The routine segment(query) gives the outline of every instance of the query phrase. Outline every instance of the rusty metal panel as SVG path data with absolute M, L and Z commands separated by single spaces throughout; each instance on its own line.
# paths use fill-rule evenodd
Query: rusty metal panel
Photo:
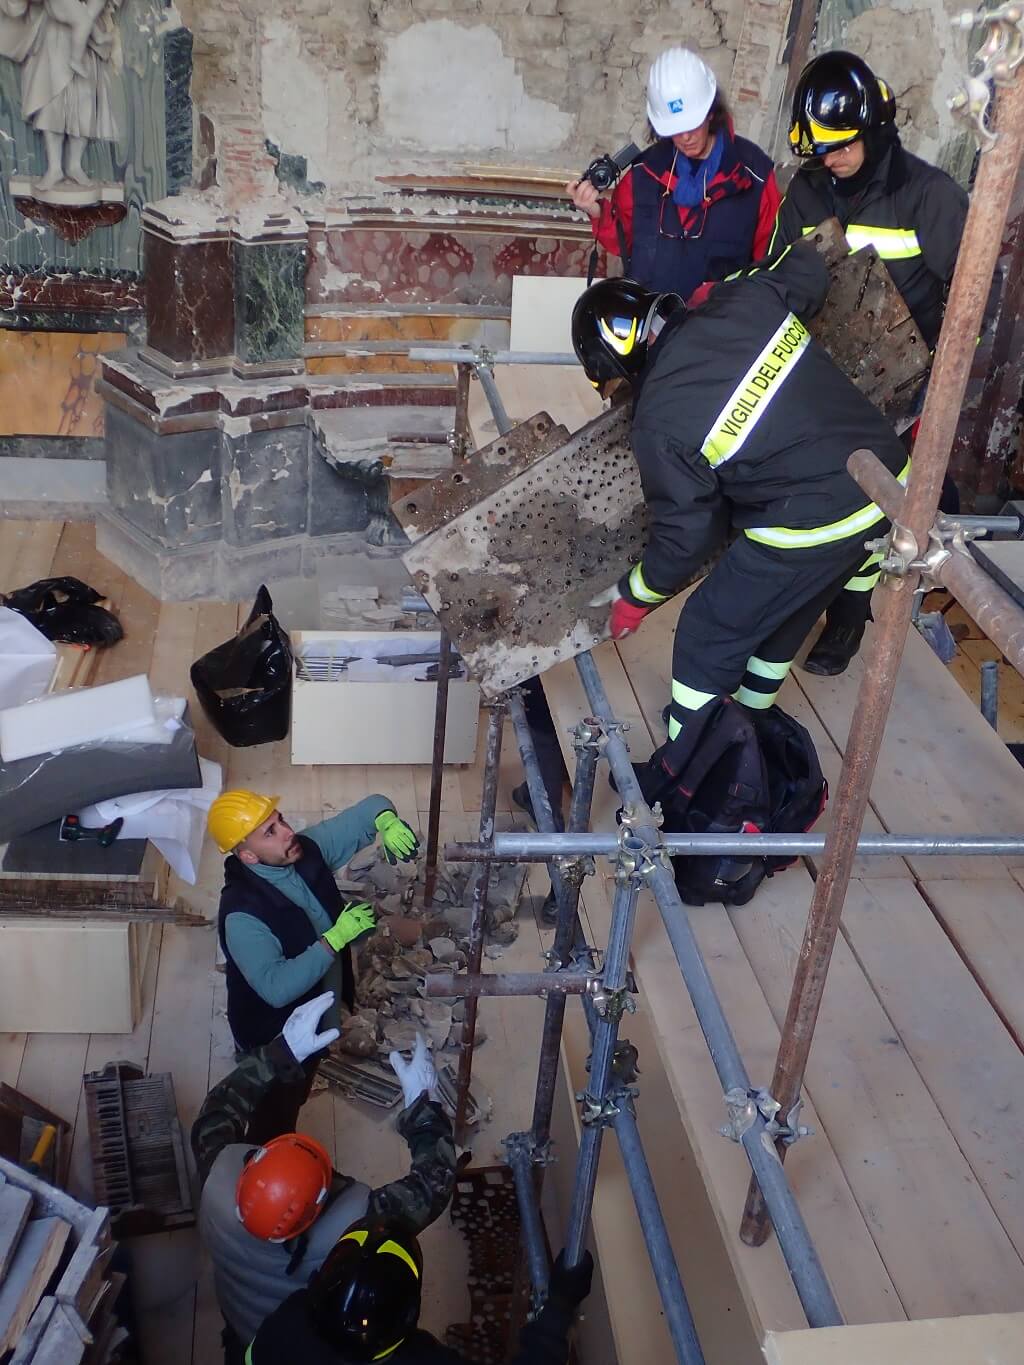
M 571 434 L 564 425 L 555 424 L 547 413 L 541 412 L 519 424 L 487 445 L 468 455 L 424 486 L 394 503 L 391 510 L 410 539 L 418 539 L 441 527 L 499 488 L 512 477 L 544 455 L 563 446 Z
M 839 221 L 833 218 L 812 233 L 811 240 L 824 255 L 830 271 L 831 283 L 826 304 L 809 326 L 812 333 L 827 350 L 832 359 L 895 426 L 912 416 L 915 402 L 930 367 L 930 352 L 891 276 L 873 248 L 865 248 L 851 255 Z
M 606 635 L 608 606 L 590 608 L 589 600 L 615 582 L 627 566 L 640 558 L 645 543 L 646 515 L 637 468 L 629 444 L 630 407 L 622 405 L 600 415 L 556 449 L 541 456 L 500 487 L 423 538 L 401 556 L 417 588 L 426 596 L 482 690 L 490 696 L 598 644 Z

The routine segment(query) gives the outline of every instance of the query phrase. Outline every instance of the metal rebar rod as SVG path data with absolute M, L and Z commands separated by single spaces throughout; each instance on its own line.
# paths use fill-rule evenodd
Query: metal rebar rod
M 520 1229 L 525 1250 L 531 1283 L 538 1300 L 546 1294 L 549 1275 L 549 1260 L 539 1206 L 539 1196 L 535 1181 L 534 1146 L 528 1133 L 514 1133 L 504 1140 L 508 1162 L 513 1174 L 520 1219 Z
M 440 817 L 442 794 L 448 699 L 452 645 L 448 632 L 442 626 L 440 634 L 440 643 L 431 770 L 431 782 L 428 813 L 428 827 L 424 866 L 424 908 L 431 907 L 436 884 Z
M 565 1243 L 565 1261 L 570 1267 L 578 1264 L 582 1256 L 593 1203 L 604 1127 L 605 1110 L 612 1079 L 612 1068 L 621 1011 L 612 1009 L 595 1019 L 587 1089 L 583 1099 L 583 1123 Z M 641 880 L 623 858 L 617 871 L 604 972 L 604 987 L 609 994 L 625 990 L 629 950 Z M 632 844 L 642 848 L 642 841 L 628 836 L 624 843 L 627 852 L 632 852 Z
M 534 972 L 463 975 L 432 973 L 425 978 L 425 998 L 545 996 L 564 1002 L 566 995 L 583 994 L 592 978 L 590 974 L 577 971 Z
M 810 1326 L 841 1325 L 842 1317 L 781 1164 L 767 1135 L 764 1117 L 755 1110 L 744 1133 L 737 1134 L 764 1195 L 781 1249 Z M 673 873 L 656 860 L 645 879 L 657 902 L 667 933 L 724 1090 L 751 1091 L 749 1076 L 675 885 Z M 629 750 L 613 725 L 609 703 L 595 662 L 588 652 L 575 659 L 591 710 L 607 734 L 603 752 L 609 761 L 621 799 L 642 811 L 647 807 L 630 761 Z M 636 833 L 656 849 L 660 838 L 654 823 L 636 826 Z
M 955 549 L 945 559 L 937 558 L 929 570 L 931 576 L 949 590 L 1017 672 L 1024 674 L 1024 609 L 970 556 Z M 894 477 L 869 450 L 857 450 L 848 460 L 848 470 L 862 488 L 894 524 L 906 525 L 906 494 Z M 927 536 L 918 545 L 927 545 Z M 948 522 L 956 522 L 958 518 L 947 518 Z
M 471 449 L 471 440 L 469 418 L 469 398 L 471 375 L 471 366 L 468 361 L 462 360 L 456 364 L 456 388 L 453 425 L 451 445 L 453 457 L 457 460 L 465 459 Z
M 483 838 L 493 838 L 499 776 L 499 767 L 506 707 L 504 697 L 491 702 L 486 742 L 479 828 Z M 454 1129 L 457 1142 L 464 1141 L 465 1118 L 468 1104 L 478 1009 L 478 996 L 472 995 L 466 999 L 459 1063 Z M 466 969 L 471 976 L 480 976 L 490 871 L 485 864 L 478 869 L 473 887 L 471 922 Z
M 489 844 L 454 842 L 445 844 L 445 858 L 454 862 L 542 862 L 558 857 L 601 856 L 614 860 L 619 850 L 618 836 L 611 833 L 529 834 L 531 833 L 498 833 Z M 907 856 L 946 855 L 971 856 L 1016 856 L 1024 853 L 1024 834 L 970 835 L 894 834 L 861 835 L 855 848 L 858 856 Z M 721 834 L 661 834 L 661 846 L 671 855 L 701 856 L 750 855 L 800 857 L 821 854 L 826 845 L 827 835 Z
M 557 353 L 500 350 L 494 351 L 487 350 L 486 359 L 488 364 L 529 365 L 547 365 L 568 366 L 579 365 L 579 360 L 573 352 Z M 468 362 L 472 365 L 480 364 L 484 358 L 479 349 L 467 347 L 429 347 L 410 345 L 408 349 L 409 359 L 415 361 L 458 364 Z
M 980 709 L 983 717 L 994 730 L 998 730 L 999 674 L 999 665 L 997 660 L 986 660 L 981 663 L 981 686 Z
M 629 1108 L 622 1107 L 613 1121 L 630 1187 L 676 1354 L 682 1365 L 704 1365 L 704 1357 L 668 1233 L 638 1130 L 635 1116 Z
M 799 1096 L 874 773 L 910 621 L 919 573 L 912 568 L 905 577 L 885 576 L 874 598 L 875 626 L 868 649 L 833 808 L 833 821 L 817 879 L 798 961 L 771 1088 L 783 1114 L 789 1114 Z M 925 403 L 900 521 L 919 547 L 927 547 L 974 357 L 974 341 L 979 331 L 1024 150 L 1024 76 L 1019 75 L 998 94 L 995 119 L 996 144 L 981 156 Z M 741 1227 L 742 1240 L 756 1246 L 768 1233 L 764 1199 L 752 1182 Z M 780 1162 L 787 1149 L 778 1147 Z
M 564 995 L 548 995 L 545 1009 L 531 1129 L 532 1136 L 538 1148 L 543 1148 L 549 1140 L 552 1115 L 556 1090 L 566 1001 Z M 568 822 L 569 834 L 585 831 L 589 827 L 598 756 L 596 728 L 583 723 L 576 731 L 575 744 L 577 757 Z M 570 964 L 573 947 L 583 938 L 578 913 L 583 868 L 577 864 L 575 875 L 563 877 L 559 870 L 559 888 L 556 893 L 557 917 L 552 953 L 557 969 L 564 970 Z M 544 1167 L 538 1167 L 538 1174 L 542 1176 Z
M 488 365 L 480 364 L 475 367 L 474 371 L 483 389 L 492 413 L 499 436 L 503 435 L 510 431 L 514 424 L 508 414 L 497 386 L 493 371 Z

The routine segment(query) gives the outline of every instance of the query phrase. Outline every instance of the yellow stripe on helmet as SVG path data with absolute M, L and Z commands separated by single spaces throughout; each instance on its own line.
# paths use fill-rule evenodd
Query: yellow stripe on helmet
M 401 1245 L 392 1240 L 387 1240 L 377 1249 L 377 1254 L 390 1254 L 398 1257 L 406 1263 L 417 1279 L 419 1279 L 419 1272 L 413 1259 Z
M 628 355 L 636 344 L 638 321 L 634 318 L 631 322 L 629 333 L 625 337 L 621 337 L 608 325 L 604 319 L 600 318 L 598 322 L 599 331 L 607 343 L 622 356 Z
M 793 148 L 809 152 L 819 144 L 845 144 L 862 136 L 861 129 L 831 129 L 811 118 L 807 118 L 807 132 L 805 132 L 800 121 L 794 123 L 789 132 L 789 140 Z

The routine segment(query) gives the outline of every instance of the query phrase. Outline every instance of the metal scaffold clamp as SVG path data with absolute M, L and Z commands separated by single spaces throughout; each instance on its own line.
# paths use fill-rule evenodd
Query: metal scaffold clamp
M 764 1088 L 746 1090 L 735 1088 L 724 1093 L 728 1122 L 719 1128 L 721 1135 L 739 1144 L 760 1116 L 765 1122 L 765 1131 L 770 1138 L 789 1146 L 801 1138 L 813 1134 L 813 1129 L 798 1122 L 804 1101 L 798 1100 L 782 1123 L 778 1118 L 782 1106 Z
M 551 860 L 552 865 L 558 870 L 564 883 L 568 886 L 579 887 L 587 876 L 592 876 L 596 874 L 596 862 L 592 855 L 575 856 L 560 855 Z
M 505 1150 L 508 1164 L 512 1166 L 514 1157 L 518 1155 L 525 1158 L 533 1165 L 542 1167 L 554 1164 L 556 1160 L 550 1140 L 539 1144 L 530 1132 L 512 1132 L 500 1141 Z
M 634 1112 L 634 1102 L 639 1092 L 634 1088 L 627 1086 L 619 1086 L 609 1092 L 603 1100 L 597 1098 L 586 1093 L 577 1093 L 576 1098 L 581 1105 L 580 1116 L 581 1123 L 585 1128 L 596 1125 L 607 1126 L 622 1112 Z
M 588 748 L 598 748 L 603 732 L 601 724 L 595 717 L 585 717 L 571 729 L 573 748 L 578 752 Z
M 913 572 L 919 573 L 923 579 L 919 591 L 926 592 L 939 585 L 939 572 L 942 566 L 955 552 L 969 557 L 967 542 L 981 534 L 980 530 L 964 526 L 955 518 L 939 514 L 929 532 L 927 550 L 921 553 L 916 538 L 908 528 L 896 522 L 887 536 L 867 543 L 867 550 L 885 555 L 879 567 L 884 575 L 901 579 Z
M 659 828 L 663 819 L 660 805 L 656 805 L 653 811 L 646 807 L 627 805 L 619 812 L 620 827 L 618 835 L 618 851 L 615 862 L 615 876 L 617 881 L 642 880 L 648 877 L 659 867 L 670 867 L 668 856 L 659 844 L 653 844 L 639 831 L 652 825 Z
M 587 983 L 587 994 L 597 1015 L 602 1018 L 612 1021 L 619 1021 L 624 1013 L 634 1013 L 636 1009 L 635 995 L 636 987 L 632 973 L 627 973 L 626 982 L 620 989 L 607 989 L 601 975 L 593 975 Z
M 988 129 L 987 120 L 992 98 L 992 85 L 1010 85 L 1024 57 L 1024 6 L 1014 3 L 1001 5 L 987 11 L 963 11 L 952 19 L 953 26 L 962 30 L 987 29 L 987 35 L 976 53 L 977 70 L 965 76 L 961 88 L 948 102 L 951 112 L 970 124 L 982 153 L 990 150 L 998 138 Z

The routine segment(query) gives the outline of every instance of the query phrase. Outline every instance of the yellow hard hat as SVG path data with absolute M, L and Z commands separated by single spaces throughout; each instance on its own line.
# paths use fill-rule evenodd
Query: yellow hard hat
M 228 853 L 271 816 L 278 806 L 279 796 L 265 796 L 242 788 L 223 792 L 215 799 L 209 810 L 207 822 L 208 831 L 222 853 Z

